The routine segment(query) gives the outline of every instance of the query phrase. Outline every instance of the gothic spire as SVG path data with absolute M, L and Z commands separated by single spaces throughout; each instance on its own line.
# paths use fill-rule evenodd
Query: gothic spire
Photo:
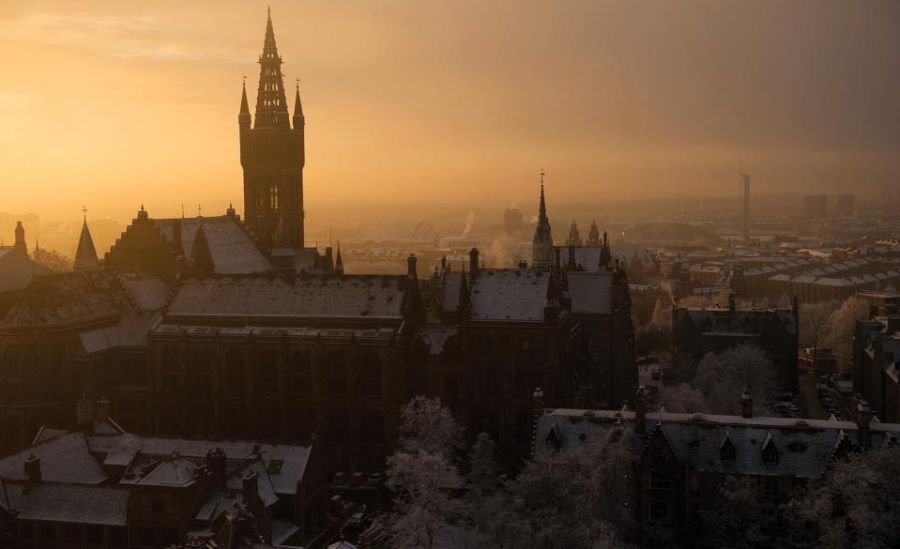
M 246 80 L 244 80 L 242 87 L 242 94 L 240 110 L 240 114 L 243 115 L 245 114 L 248 115 L 250 114 L 247 96 L 246 89 Z
M 304 117 L 299 89 L 299 79 L 296 85 L 295 101 L 294 112 L 293 119 L 294 117 L 294 126 L 297 130 L 298 124 L 301 125 L 304 123 Z
M 95 268 L 99 266 L 99 262 L 90 231 L 86 222 L 86 209 L 82 208 L 85 216 L 75 256 L 73 268 L 76 270 L 81 270 Z
M 599 261 L 599 266 L 605 268 L 609 268 L 612 262 L 611 252 L 608 241 L 608 236 L 606 231 L 604 231 L 603 236 L 603 241 Z
M 271 11 L 269 11 L 266 28 L 263 52 L 259 59 L 260 67 L 260 74 L 255 117 L 255 127 L 289 127 L 289 118 L 281 68 L 282 60 L 277 51 L 271 16 Z
M 344 274 L 344 267 L 342 259 L 340 246 L 340 242 L 338 242 L 337 247 L 337 252 L 336 259 L 334 267 L 335 272 L 339 274 Z

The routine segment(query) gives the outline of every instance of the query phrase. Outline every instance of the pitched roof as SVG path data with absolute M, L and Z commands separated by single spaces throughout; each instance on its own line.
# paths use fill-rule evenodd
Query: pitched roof
M 405 276 L 377 276 L 349 275 L 337 277 L 298 277 L 288 280 L 272 277 L 214 277 L 187 280 L 178 291 L 168 310 L 168 318 L 187 317 L 221 317 L 299 319 L 403 319 L 402 308 L 408 282 Z
M 859 430 L 855 422 L 786 418 L 754 417 L 696 414 L 647 413 L 644 420 L 644 431 L 649 435 L 658 425 L 679 462 L 689 461 L 692 470 L 702 471 L 762 475 L 791 475 L 803 478 L 818 478 L 823 474 L 842 435 L 855 446 L 860 446 Z M 612 429 L 621 429 L 628 434 L 629 443 L 639 456 L 645 444 L 645 435 L 635 433 L 635 413 L 630 411 L 557 409 L 545 413 L 538 421 L 535 451 L 537 456 L 550 450 L 545 442 L 553 429 L 562 438 L 562 449 L 586 449 L 602 434 Z M 900 435 L 900 424 L 871 423 L 872 447 L 881 447 L 891 436 L 895 441 Z M 767 440 L 775 445 L 779 453 L 778 464 L 768 464 L 763 461 L 762 451 Z M 735 448 L 735 461 L 723 461 L 720 454 L 723 441 L 728 436 Z
M 676 322 L 682 318 L 688 318 L 705 333 L 709 334 L 752 335 L 759 335 L 774 321 L 778 321 L 790 333 L 795 333 L 797 328 L 792 311 L 776 309 L 738 309 L 733 311 L 728 308 L 675 308 Z
M 271 272 L 272 267 L 248 235 L 238 223 L 236 219 L 226 215 L 217 217 L 152 219 L 152 223 L 157 227 L 167 242 L 177 249 L 178 245 L 174 240 L 177 232 L 176 225 L 181 224 L 181 241 L 180 246 L 186 258 L 193 258 L 193 248 L 198 227 L 202 224 L 205 238 L 216 274 L 245 274 Z
M 73 266 L 75 270 L 95 268 L 99 266 L 96 250 L 87 224 L 85 219 L 82 227 L 76 252 Z
M 612 309 L 612 289 L 613 273 L 603 272 L 583 272 L 575 271 L 566 273 L 568 281 L 569 293 L 571 297 L 572 314 L 610 314 Z
M 114 317 L 129 306 L 127 298 L 114 274 L 106 269 L 91 269 L 43 276 L 35 280 L 23 297 L 19 299 L 0 323 L 0 327 L 26 327 L 65 324 L 97 320 Z
M 129 491 L 115 488 L 48 483 L 43 482 L 34 485 L 28 490 L 24 491 L 24 485 L 7 483 L 5 487 L 9 497 L 10 507 L 17 512 L 16 518 L 20 520 L 45 521 L 93 525 L 118 526 L 126 526 Z
M 96 485 L 106 481 L 107 477 L 103 470 L 91 453 L 84 435 L 79 432 L 65 432 L 46 439 L 21 452 L 0 459 L 0 478 L 11 480 L 22 481 L 26 479 L 24 472 L 24 462 L 32 453 L 41 459 L 42 481 Z
M 471 284 L 471 320 L 532 321 L 538 322 L 544 320 L 544 307 L 550 285 L 550 277 L 549 273 L 518 269 L 480 269 L 476 275 L 470 276 Z

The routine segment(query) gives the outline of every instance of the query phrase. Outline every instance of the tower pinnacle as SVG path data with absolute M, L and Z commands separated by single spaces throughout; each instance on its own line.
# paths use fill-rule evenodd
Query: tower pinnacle
M 281 69 L 282 59 L 278 54 L 270 11 L 269 9 L 267 20 L 263 52 L 259 59 L 260 69 L 260 74 L 255 117 L 255 127 L 288 127 L 288 113 Z

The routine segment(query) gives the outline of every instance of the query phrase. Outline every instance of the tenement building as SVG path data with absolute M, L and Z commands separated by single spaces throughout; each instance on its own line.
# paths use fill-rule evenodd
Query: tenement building
M 870 319 L 857 322 L 853 342 L 853 379 L 854 391 L 862 396 L 884 421 L 900 422 L 900 312 L 894 309 L 881 313 L 876 306 Z

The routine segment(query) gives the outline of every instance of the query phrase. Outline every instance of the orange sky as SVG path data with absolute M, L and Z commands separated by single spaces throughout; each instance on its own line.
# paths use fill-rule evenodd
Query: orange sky
M 589 0 L 344 0 L 272 1 L 275 32 L 289 86 L 300 77 L 307 131 L 306 209 L 329 200 L 533 200 L 538 169 L 545 167 L 555 201 L 694 193 L 735 194 L 738 163 L 750 169 L 757 192 L 822 190 L 866 192 L 897 184 L 900 172 L 900 3 L 892 1 L 694 1 L 632 2 Z M 142 202 L 156 215 L 176 215 L 183 201 L 193 213 L 199 201 L 218 212 L 232 199 L 240 211 L 241 183 L 236 119 L 243 73 L 255 91 L 267 3 L 243 1 L 3 1 L 0 6 L 0 157 L 3 167 L 0 212 L 38 212 L 45 218 L 77 218 L 84 203 L 94 216 L 128 219 Z

